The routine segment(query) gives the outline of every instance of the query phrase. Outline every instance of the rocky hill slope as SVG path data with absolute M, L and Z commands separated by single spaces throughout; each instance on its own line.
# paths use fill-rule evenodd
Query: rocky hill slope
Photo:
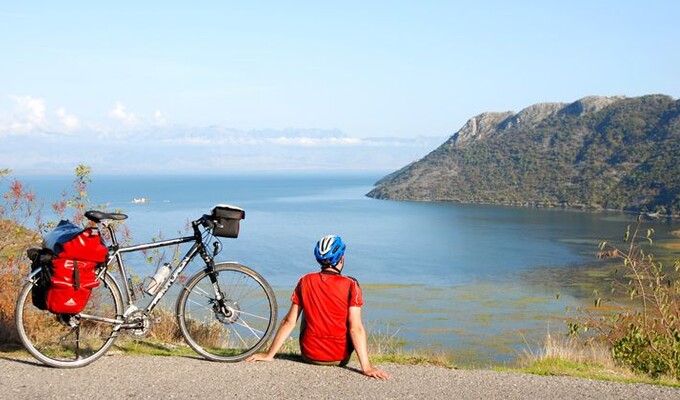
M 570 104 L 560 103 L 545 103 L 533 105 L 519 112 L 484 113 L 472 118 L 443 144 L 425 157 L 381 179 L 367 196 L 382 199 L 502 204 L 528 206 L 558 206 L 575 208 L 648 210 L 680 214 L 680 101 L 664 95 L 650 95 L 636 98 L 614 97 L 587 97 Z

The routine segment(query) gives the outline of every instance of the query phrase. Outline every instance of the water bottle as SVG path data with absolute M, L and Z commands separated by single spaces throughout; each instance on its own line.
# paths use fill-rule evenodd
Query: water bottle
M 164 263 L 156 272 L 154 276 L 152 277 L 151 281 L 145 290 L 146 293 L 153 296 L 157 293 L 161 286 L 169 275 L 171 269 L 169 263 Z

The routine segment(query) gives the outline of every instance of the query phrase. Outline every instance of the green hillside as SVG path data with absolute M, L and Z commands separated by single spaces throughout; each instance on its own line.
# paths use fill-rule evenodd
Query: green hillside
M 383 199 L 503 204 L 526 206 L 557 206 L 574 208 L 648 210 L 680 214 L 680 102 L 664 95 L 652 95 L 634 98 L 614 97 L 588 97 L 570 104 L 546 103 L 531 106 L 519 112 L 485 113 L 471 119 L 447 141 L 425 157 L 381 179 L 367 196 Z

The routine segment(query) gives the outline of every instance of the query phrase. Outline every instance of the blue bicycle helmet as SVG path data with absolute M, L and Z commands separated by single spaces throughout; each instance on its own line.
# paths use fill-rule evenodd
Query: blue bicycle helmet
M 315 246 L 314 253 L 317 261 L 323 267 L 335 267 L 343 256 L 346 248 L 346 246 L 343 242 L 340 236 L 334 235 L 327 235 L 320 239 Z

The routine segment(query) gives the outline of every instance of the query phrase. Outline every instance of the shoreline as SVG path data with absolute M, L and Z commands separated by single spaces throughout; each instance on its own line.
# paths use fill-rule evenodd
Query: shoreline
M 585 205 L 568 205 L 528 201 L 524 202 L 471 202 L 453 199 L 422 199 L 400 198 L 394 198 L 378 196 L 371 196 L 370 192 L 363 195 L 374 200 L 387 201 L 406 202 L 429 203 L 454 204 L 492 206 L 498 206 L 518 208 L 555 209 L 570 211 L 578 211 L 592 213 L 616 213 L 634 216 L 648 214 L 652 214 L 639 209 L 631 209 L 625 210 L 604 208 Z M 680 213 L 676 214 L 669 214 L 650 216 L 650 220 L 656 220 L 661 221 L 665 219 L 672 220 L 676 220 L 680 219 Z

